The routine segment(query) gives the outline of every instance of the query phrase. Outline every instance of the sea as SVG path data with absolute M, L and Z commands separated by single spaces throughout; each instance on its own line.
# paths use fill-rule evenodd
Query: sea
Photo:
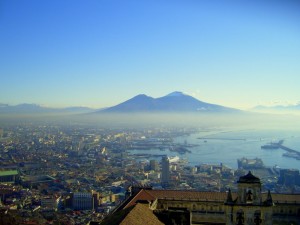
M 174 138 L 174 143 L 185 144 L 192 144 L 197 146 L 188 148 L 192 153 L 179 154 L 178 152 L 172 152 L 167 149 L 163 151 L 158 149 L 144 150 L 131 150 L 130 154 L 141 153 L 147 153 L 160 155 L 163 154 L 170 156 L 178 156 L 182 159 L 187 159 L 189 166 L 196 166 L 202 164 L 212 164 L 216 165 L 221 163 L 233 169 L 237 169 L 237 159 L 244 157 L 250 159 L 259 158 L 263 160 L 265 166 L 269 167 L 273 167 L 275 166 L 284 169 L 296 169 L 300 170 L 300 160 L 282 156 L 287 151 L 280 149 L 262 149 L 260 146 L 273 142 L 284 140 L 283 145 L 294 150 L 300 151 L 300 130 L 258 130 L 253 129 L 249 130 L 235 130 L 198 132 L 187 135 Z

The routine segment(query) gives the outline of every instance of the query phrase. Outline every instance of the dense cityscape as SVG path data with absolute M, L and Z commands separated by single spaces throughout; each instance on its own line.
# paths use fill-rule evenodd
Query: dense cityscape
M 299 87 L 300 79 L 300 1 L 212 1 L 178 0 L 174 1 L 106 0 L 26 0 L 0 0 L 0 71 L 1 77 L 0 100 L 0 225 L 246 225 L 300 225 L 300 91 Z
M 236 181 L 250 170 L 263 181 L 262 191 L 266 192 L 269 190 L 273 193 L 300 193 L 299 170 L 266 167 L 260 158 L 250 159 L 245 158 L 237 159 L 238 169 L 229 168 L 221 163 L 219 165 L 201 164 L 191 167 L 185 157 L 193 146 L 187 143 L 181 144 L 174 141 L 176 137 L 189 135 L 198 132 L 200 128 L 159 127 L 112 129 L 80 124 L 58 125 L 27 123 L 21 125 L 9 126 L 3 126 L 0 131 L 0 156 L 1 164 L 0 173 L 1 215 L 0 224 L 88 224 L 99 223 L 127 198 L 129 188 L 135 186 L 143 188 L 150 187 L 155 190 L 183 190 L 202 191 L 225 192 L 229 190 L 236 191 Z M 131 154 L 131 149 L 140 150 L 149 149 L 149 154 Z M 150 154 L 153 147 L 162 150 L 160 155 Z M 168 157 L 166 149 L 170 151 L 175 151 L 178 156 Z

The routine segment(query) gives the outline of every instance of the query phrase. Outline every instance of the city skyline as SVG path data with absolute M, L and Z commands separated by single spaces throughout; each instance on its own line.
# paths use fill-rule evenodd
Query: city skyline
M 181 91 L 202 101 L 242 109 L 250 108 L 257 105 L 290 104 L 299 102 L 300 64 L 300 30 L 298 25 L 300 4 L 295 1 L 254 1 L 250 2 L 184 1 L 145 2 L 133 1 L 92 1 L 85 3 L 78 1 L 30 1 L 26 2 L 16 1 L 2 1 L 0 5 L 0 24 L 1 28 L 0 43 L 0 73 L 2 74 L 0 96 L 0 102 L 12 105 L 24 103 L 33 103 L 50 107 L 87 106 L 93 108 L 101 108 L 116 105 L 139 94 L 144 94 L 157 98 L 174 91 Z

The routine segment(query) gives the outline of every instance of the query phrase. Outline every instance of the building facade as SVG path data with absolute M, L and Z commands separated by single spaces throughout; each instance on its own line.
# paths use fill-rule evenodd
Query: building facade
M 237 183 L 238 191 L 233 194 L 230 189 L 226 192 L 206 192 L 192 191 L 170 190 L 153 190 L 148 188 L 134 191 L 128 199 L 114 211 L 125 209 L 139 203 L 144 202 L 152 209 L 154 214 L 162 221 L 166 224 L 178 224 L 224 225 L 300 225 L 300 194 L 280 194 L 262 193 L 260 179 L 256 177 L 249 172 L 247 175 L 240 177 Z
M 75 210 L 92 210 L 94 206 L 93 197 L 92 193 L 82 192 L 77 192 L 73 194 L 73 199 L 72 203 L 74 211 Z
M 0 171 L 0 183 L 15 183 L 19 181 L 19 174 L 17 170 L 6 170 L 4 171 Z
M 169 184 L 170 178 L 170 162 L 168 157 L 166 156 L 165 155 L 162 159 L 162 165 L 161 163 L 162 168 L 161 177 L 161 182 L 163 186 L 167 186 Z

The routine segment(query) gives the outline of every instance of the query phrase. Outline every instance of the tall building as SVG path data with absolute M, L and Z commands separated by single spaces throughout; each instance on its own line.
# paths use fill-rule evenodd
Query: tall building
M 296 185 L 300 185 L 300 181 L 299 179 L 300 177 L 299 170 L 293 169 L 281 169 L 280 171 L 280 175 L 278 181 L 279 184 L 284 185 L 290 187 L 292 187 Z
M 158 162 L 155 160 L 150 160 L 150 170 L 158 171 L 159 169 Z
M 167 186 L 169 184 L 170 178 L 170 165 L 169 158 L 167 156 L 163 156 L 162 161 L 162 171 L 161 182 L 163 186 Z
M 74 193 L 73 198 L 73 209 L 76 210 L 92 210 L 94 205 L 93 201 L 93 197 L 92 193 L 80 192 L 76 192 L 78 193 Z

